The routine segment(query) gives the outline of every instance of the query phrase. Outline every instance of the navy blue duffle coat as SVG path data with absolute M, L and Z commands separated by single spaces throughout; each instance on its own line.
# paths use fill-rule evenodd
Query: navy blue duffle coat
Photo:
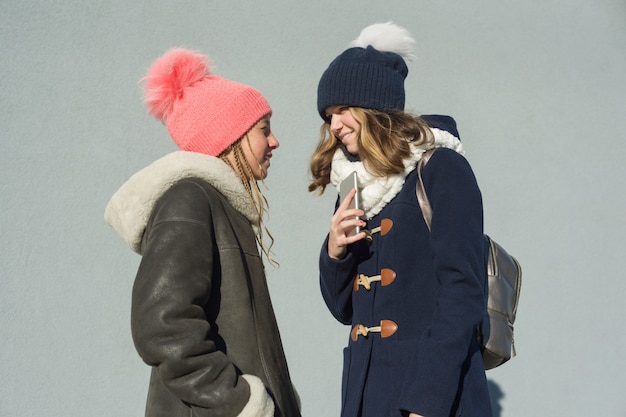
M 462 155 L 451 149 L 441 148 L 434 153 L 423 172 L 423 182 L 432 207 L 432 231 L 428 230 L 416 197 L 417 171 L 413 170 L 407 177 L 401 191 L 376 215 L 367 221 L 367 228 L 372 230 L 382 225 L 382 231 L 373 234 L 371 242 L 363 240 L 351 245 L 345 258 L 338 260 L 328 257 L 326 240 L 320 254 L 320 280 L 322 295 L 332 315 L 343 324 L 350 325 L 350 337 L 344 352 L 341 417 L 399 417 L 414 412 L 429 417 L 447 417 L 451 416 L 484 417 L 491 416 L 489 394 L 476 330 L 485 312 L 485 272 L 483 252 L 483 215 L 481 194 L 471 167 Z M 433 127 L 444 129 L 458 137 L 454 121 L 446 116 L 423 117 Z M 383 276 L 383 280 L 364 285 L 358 278 L 360 274 L 369 277 Z M 359 326 L 375 329 L 365 334 L 358 332 Z

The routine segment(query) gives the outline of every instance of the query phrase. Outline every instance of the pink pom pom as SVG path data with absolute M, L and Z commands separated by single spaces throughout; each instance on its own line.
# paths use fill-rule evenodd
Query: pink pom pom
M 168 51 L 154 63 L 148 72 L 144 89 L 144 101 L 151 115 L 165 122 L 176 100 L 181 97 L 185 88 L 198 81 L 210 73 L 208 57 L 187 49 L 176 48 Z

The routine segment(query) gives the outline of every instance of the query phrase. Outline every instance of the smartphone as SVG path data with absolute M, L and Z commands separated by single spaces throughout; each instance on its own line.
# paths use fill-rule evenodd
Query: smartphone
M 340 204 L 345 199 L 348 194 L 353 188 L 356 189 L 356 193 L 353 198 L 351 203 L 348 208 L 353 209 L 351 208 L 361 209 L 360 196 L 360 190 L 359 192 L 357 173 L 358 172 L 354 171 L 345 178 L 341 183 L 339 188 L 339 192 Z M 361 232 L 361 228 L 357 225 L 354 229 L 349 232 L 348 236 L 353 236 Z M 358 215 L 356 218 L 359 219 Z

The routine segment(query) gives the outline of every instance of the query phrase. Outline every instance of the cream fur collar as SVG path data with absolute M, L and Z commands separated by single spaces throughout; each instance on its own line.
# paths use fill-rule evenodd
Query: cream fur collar
M 135 252 L 140 253 L 141 242 L 144 231 L 157 200 L 175 183 L 186 178 L 199 178 L 208 182 L 224 195 L 231 205 L 248 219 L 257 233 L 259 229 L 257 214 L 254 204 L 237 175 L 231 167 L 218 158 L 204 154 L 182 151 L 176 151 L 161 158 L 136 173 L 128 179 L 112 197 L 105 210 L 105 220 Z
M 330 180 L 332 185 L 338 189 L 342 180 L 353 171 L 357 172 L 359 186 L 361 194 L 361 201 L 366 220 L 373 218 L 399 193 L 408 174 L 414 170 L 423 153 L 430 148 L 443 147 L 452 149 L 464 155 L 462 144 L 458 138 L 446 131 L 431 127 L 435 140 L 433 144 L 426 148 L 411 145 L 412 155 L 404 161 L 405 170 L 403 173 L 384 177 L 377 177 L 368 172 L 361 161 L 349 161 L 341 148 L 336 151 L 333 158 Z

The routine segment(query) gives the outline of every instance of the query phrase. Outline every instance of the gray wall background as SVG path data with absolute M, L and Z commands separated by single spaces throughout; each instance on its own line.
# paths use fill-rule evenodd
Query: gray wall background
M 419 113 L 453 114 L 484 194 L 486 230 L 519 258 L 525 270 L 523 292 L 516 325 L 518 358 L 490 373 L 497 416 L 626 416 L 625 384 L 626 358 L 624 254 L 626 237 L 624 184 L 626 152 L 626 2 L 620 0 L 446 1 L 388 0 L 384 2 L 319 0 L 309 2 L 244 0 L 165 2 L 112 0 L 104 2 L 29 0 L 0 0 L 0 196 L 0 232 L 3 240 L 0 255 L 0 416 L 141 416 L 143 412 L 149 371 L 135 353 L 129 330 L 130 289 L 139 260 L 102 220 L 107 199 L 130 174 L 176 148 L 162 125 L 145 113 L 138 82 L 154 59 L 173 46 L 186 46 L 210 54 L 220 75 L 255 86 L 267 96 L 274 109 L 273 127 L 281 143 L 267 181 L 271 213 L 269 225 L 276 239 L 275 251 L 282 267 L 267 272 L 292 374 L 302 398 L 305 416 L 338 416 L 340 397 L 341 352 L 349 331 L 333 320 L 323 304 L 317 285 L 317 252 L 327 229 L 336 193 L 331 191 L 320 198 L 307 193 L 307 162 L 317 140 L 320 121 L 315 108 L 316 84 L 323 70 L 367 24 L 391 20 L 408 28 L 418 41 L 407 84 L 408 108 Z

